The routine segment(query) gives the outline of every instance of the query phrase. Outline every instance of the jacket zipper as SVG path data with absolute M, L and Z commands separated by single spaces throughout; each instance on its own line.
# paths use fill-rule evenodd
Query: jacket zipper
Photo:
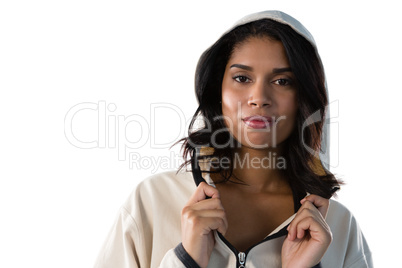
M 237 254 L 237 260 L 236 258 L 237 265 L 235 265 L 239 268 L 244 268 L 245 266 L 245 262 L 249 251 L 256 246 L 263 243 L 275 238 L 283 236 L 287 234 L 286 226 L 284 226 L 283 229 L 272 235 L 267 237 L 263 240 L 256 244 L 251 247 L 244 252 L 239 252 L 234 246 L 229 243 L 221 233 L 217 232 L 218 235 L 221 240 L 235 255 L 236 256 Z
M 238 258 L 239 264 L 238 268 L 245 268 L 245 262 L 246 254 L 243 252 L 239 252 L 238 254 Z

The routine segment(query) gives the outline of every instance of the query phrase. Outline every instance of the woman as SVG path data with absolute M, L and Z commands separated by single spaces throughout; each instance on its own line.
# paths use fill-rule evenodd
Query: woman
M 372 267 L 371 254 L 364 238 L 353 216 L 347 209 L 335 201 L 329 199 L 339 188 L 340 183 L 328 170 L 328 132 L 324 123 L 328 101 L 323 68 L 312 36 L 298 21 L 284 13 L 276 11 L 267 11 L 250 15 L 241 20 L 227 32 L 201 56 L 196 73 L 196 92 L 199 104 L 190 127 L 189 137 L 183 139 L 184 157 L 189 160 L 182 165 L 192 164 L 192 172 L 168 172 L 151 177 L 140 184 L 122 208 L 119 216 L 96 263 L 96 267 L 322 267 Z M 203 123 L 201 127 L 195 128 L 195 123 L 200 119 Z

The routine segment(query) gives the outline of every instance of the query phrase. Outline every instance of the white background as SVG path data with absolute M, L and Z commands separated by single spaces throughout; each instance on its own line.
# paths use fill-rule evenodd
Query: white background
M 183 135 L 185 123 L 196 110 L 193 82 L 194 70 L 200 54 L 238 19 L 247 14 L 268 9 L 282 10 L 300 20 L 315 37 L 326 70 L 331 101 L 338 101 L 339 109 L 332 133 L 334 172 L 347 183 L 339 194 L 339 198 L 356 216 L 371 247 L 376 267 L 391 267 L 400 262 L 398 246 L 402 236 L 399 230 L 401 180 L 400 169 L 401 135 L 399 106 L 401 94 L 401 15 L 396 1 L 278 1 L 163 1 L 17 1 L 1 1 L 0 8 L 0 262 L 0 267 L 91 267 L 121 205 L 135 186 L 146 177 L 154 173 L 177 168 L 179 147 L 153 148 L 152 139 L 158 144 L 171 144 Z M 115 133 L 99 143 L 100 148 L 84 149 L 73 146 L 65 136 L 65 118 L 71 108 L 80 103 L 111 104 L 106 112 L 108 120 L 100 119 L 101 128 L 100 137 L 106 133 Z M 71 127 L 75 137 L 83 141 L 98 140 L 98 113 L 94 109 L 76 113 Z M 112 143 L 124 145 L 127 135 L 133 144 L 145 143 L 139 148 L 125 151 L 142 157 L 142 166 L 130 167 L 130 161 L 118 157 L 124 148 L 117 149 Z M 128 118 L 141 118 L 155 127 L 156 135 L 151 136 L 151 131 L 134 122 L 128 124 Z M 170 103 L 170 108 L 157 109 L 151 121 L 151 103 Z M 164 160 L 164 166 L 149 166 L 147 160 Z M 166 160 L 173 155 L 177 161 L 167 165 Z M 117 129 L 110 122 L 123 120 Z

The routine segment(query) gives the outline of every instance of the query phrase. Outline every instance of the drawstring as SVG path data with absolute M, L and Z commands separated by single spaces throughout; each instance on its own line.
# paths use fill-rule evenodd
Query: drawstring
M 200 147 L 197 147 L 193 149 L 191 158 L 191 162 L 192 172 L 194 179 L 195 183 L 197 186 L 202 182 L 206 182 L 205 180 L 202 176 L 200 168 L 198 162 L 198 158 L 200 154 Z

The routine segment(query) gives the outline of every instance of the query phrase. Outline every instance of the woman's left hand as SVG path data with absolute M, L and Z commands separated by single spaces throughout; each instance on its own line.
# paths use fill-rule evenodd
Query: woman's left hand
M 332 234 L 328 225 L 325 220 L 326 215 L 329 207 L 329 200 L 316 195 L 310 195 L 301 201 L 302 206 L 288 228 L 288 235 L 285 240 L 282 247 L 282 267 L 289 267 L 293 268 L 302 267 L 312 267 L 320 262 L 321 259 L 328 248 L 332 240 Z

